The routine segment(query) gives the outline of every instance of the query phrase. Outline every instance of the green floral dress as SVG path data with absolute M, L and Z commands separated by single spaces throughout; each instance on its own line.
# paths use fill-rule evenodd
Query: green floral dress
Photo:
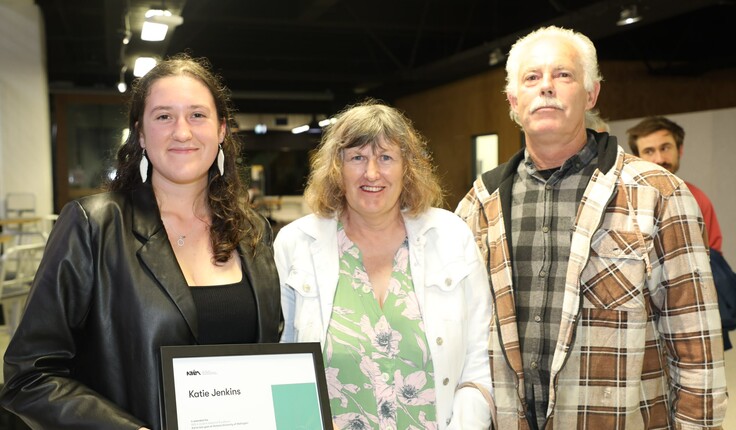
M 376 429 L 386 430 L 403 429 L 436 429 L 436 417 L 433 365 L 410 272 L 408 240 L 404 241 L 394 257 L 392 277 L 382 309 L 375 297 L 358 248 L 346 235 L 341 224 L 338 227 L 338 243 L 340 255 L 340 272 L 331 319 L 326 338 L 324 356 L 331 408 L 334 421 L 341 430 Z

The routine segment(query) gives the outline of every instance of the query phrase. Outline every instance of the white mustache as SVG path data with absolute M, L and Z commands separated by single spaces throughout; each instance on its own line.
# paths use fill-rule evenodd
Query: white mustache
M 529 111 L 532 113 L 539 109 L 546 108 L 553 108 L 557 109 L 564 110 L 563 104 L 557 99 L 553 97 L 538 97 L 531 103 Z

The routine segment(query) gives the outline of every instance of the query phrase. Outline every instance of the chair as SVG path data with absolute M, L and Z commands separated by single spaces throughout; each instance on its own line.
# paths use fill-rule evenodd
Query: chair
M 43 237 L 42 231 L 39 228 L 39 222 L 33 221 L 40 219 L 36 215 L 36 197 L 34 193 L 28 192 L 8 192 L 5 197 L 5 210 L 4 216 L 6 223 L 2 229 L 4 234 L 10 234 L 14 236 L 14 243 L 19 244 L 32 243 L 38 240 L 32 237 L 37 236 Z M 10 224 L 10 220 L 19 220 Z
M 7 248 L 0 259 L 0 301 L 3 305 L 3 312 L 5 323 L 8 333 L 12 336 L 20 321 L 26 297 L 29 291 L 45 247 L 45 241 L 37 243 L 18 245 Z
M 20 218 L 26 216 L 30 216 L 35 214 L 36 206 L 36 197 L 34 193 L 24 192 L 12 192 L 6 194 L 5 205 L 5 218 Z

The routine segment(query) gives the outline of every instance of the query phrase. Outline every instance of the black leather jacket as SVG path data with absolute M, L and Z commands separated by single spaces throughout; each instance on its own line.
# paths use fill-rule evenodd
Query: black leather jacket
M 5 354 L 5 385 L 0 396 L 0 404 L 20 416 L 34 429 L 137 429 L 142 426 L 161 429 L 160 346 L 197 344 L 197 316 L 193 299 L 166 235 L 151 187 L 145 184 L 133 192 L 100 194 L 69 203 L 62 211 L 53 231 L 29 296 L 26 312 Z M 243 243 L 240 247 L 244 267 L 254 291 L 258 311 L 259 342 L 278 342 L 281 317 L 278 275 L 273 260 L 271 228 L 265 219 L 260 227 L 263 238 L 254 255 Z

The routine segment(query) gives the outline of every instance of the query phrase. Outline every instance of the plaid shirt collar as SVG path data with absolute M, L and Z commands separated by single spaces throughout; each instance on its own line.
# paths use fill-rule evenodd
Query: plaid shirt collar
M 568 175 L 577 173 L 591 162 L 598 154 L 598 143 L 593 134 L 588 133 L 586 143 L 580 151 L 565 161 L 562 165 L 547 181 L 553 183 L 562 178 Z M 524 165 L 528 174 L 533 177 L 545 181 L 545 180 L 539 173 L 539 171 L 535 165 L 528 150 L 524 148 Z

